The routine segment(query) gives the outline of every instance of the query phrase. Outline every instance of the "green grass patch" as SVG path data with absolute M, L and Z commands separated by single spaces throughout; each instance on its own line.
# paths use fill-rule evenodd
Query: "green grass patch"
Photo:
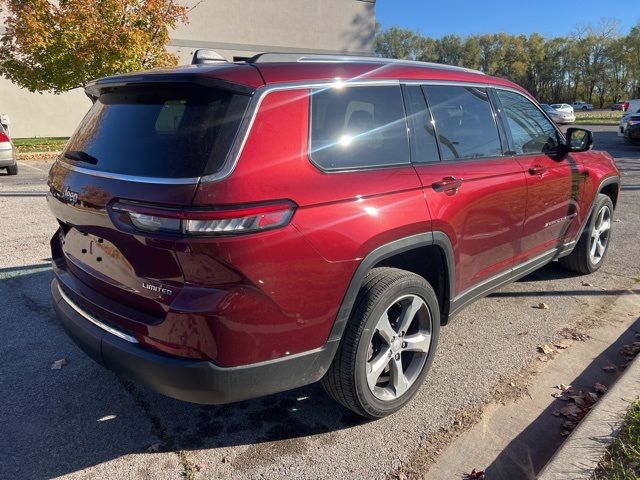
M 636 480 L 640 478 L 640 400 L 636 400 L 629 409 L 619 435 L 609 447 L 605 458 L 598 469 L 592 476 L 592 480 Z
M 575 111 L 576 123 L 581 124 L 588 124 L 611 125 L 618 125 L 623 114 L 623 111 L 611 111 L 599 110 L 595 111 Z
M 61 151 L 69 138 L 67 137 L 42 137 L 40 138 L 14 138 L 13 143 L 16 148 L 16 152 L 20 153 L 39 152 L 54 152 Z

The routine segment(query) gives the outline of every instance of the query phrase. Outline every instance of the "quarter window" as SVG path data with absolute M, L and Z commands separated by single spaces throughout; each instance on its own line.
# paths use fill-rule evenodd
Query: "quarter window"
M 558 137 L 557 132 L 553 125 L 541 111 L 530 101 L 518 93 L 497 89 L 496 92 L 506 116 L 512 139 L 515 154 L 527 154 L 546 153 L 551 151 L 558 146 Z
M 500 140 L 494 114 L 486 90 L 481 88 L 449 86 L 424 86 L 426 92 L 433 117 L 441 154 L 443 160 L 471 159 L 478 158 L 501 156 L 502 152 Z
M 365 168 L 406 164 L 410 163 L 407 128 L 400 86 L 347 86 L 339 88 L 324 88 L 311 90 L 311 101 L 310 156 L 313 162 L 323 169 L 330 170 Z

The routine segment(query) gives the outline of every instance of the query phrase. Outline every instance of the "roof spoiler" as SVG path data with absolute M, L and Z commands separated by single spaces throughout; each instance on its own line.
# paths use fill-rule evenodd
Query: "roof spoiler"
M 210 49 L 198 49 L 194 52 L 191 63 L 196 65 L 205 64 L 217 63 L 224 62 L 226 63 L 227 61 L 222 55 L 215 51 Z

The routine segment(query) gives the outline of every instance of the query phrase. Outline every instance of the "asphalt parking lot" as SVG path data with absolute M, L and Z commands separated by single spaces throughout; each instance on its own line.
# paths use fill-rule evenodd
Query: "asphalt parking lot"
M 0 337 L 0 478 L 176 478 L 199 469 L 195 478 L 382 478 L 405 462 L 435 434 L 449 427 L 456 413 L 489 400 L 498 385 L 513 377 L 536 358 L 536 346 L 551 342 L 564 327 L 572 328 L 587 317 L 596 321 L 621 296 L 640 294 L 640 148 L 628 145 L 615 135 L 615 127 L 594 127 L 597 148 L 611 152 L 623 174 L 623 185 L 607 264 L 583 285 L 584 277 L 571 275 L 552 264 L 468 307 L 452 324 L 442 329 L 440 347 L 431 373 L 415 400 L 396 415 L 374 422 L 365 422 L 327 399 L 318 385 L 242 403 L 218 407 L 193 405 L 169 399 L 126 381 L 95 364 L 66 337 L 49 304 L 50 271 L 48 240 L 57 227 L 45 204 L 47 162 L 22 162 L 17 178 L 0 174 L 0 323 L 3 333 Z M 69 361 L 61 370 L 51 370 L 51 364 L 62 357 Z M 548 311 L 531 308 L 540 301 L 548 304 Z

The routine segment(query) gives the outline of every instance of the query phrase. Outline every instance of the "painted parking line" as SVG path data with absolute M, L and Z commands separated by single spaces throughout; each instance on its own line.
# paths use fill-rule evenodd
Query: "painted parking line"
M 4 269 L 0 269 L 0 281 L 7 280 L 14 278 L 40 273 L 52 270 L 52 266 L 48 263 L 46 264 L 36 265 L 24 267 L 12 267 Z
M 26 167 L 30 169 L 45 173 L 48 173 L 48 170 L 45 170 L 34 166 L 22 161 L 19 161 L 18 163 L 20 167 Z

